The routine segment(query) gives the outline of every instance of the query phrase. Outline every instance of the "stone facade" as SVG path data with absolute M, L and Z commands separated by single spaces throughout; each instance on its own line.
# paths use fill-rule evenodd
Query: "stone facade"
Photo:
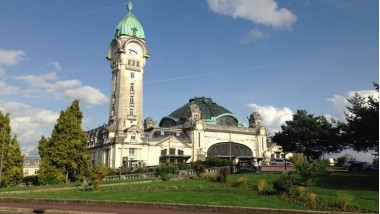
M 162 163 L 187 163 L 199 160 L 203 160 L 208 157 L 219 157 L 229 159 L 244 158 L 248 159 L 257 158 L 263 158 L 263 154 L 267 149 L 267 128 L 263 125 L 259 113 L 252 113 L 249 119 L 249 127 L 243 127 L 242 123 L 229 111 L 213 102 L 210 98 L 196 98 L 190 99 L 189 103 L 174 112 L 170 115 L 161 119 L 160 123 L 157 127 L 152 117 L 148 117 L 143 121 L 143 77 L 145 64 L 149 55 L 145 41 L 145 35 L 139 22 L 131 13 L 132 6 L 128 5 L 128 13 L 119 24 L 114 34 L 114 38 L 110 44 L 107 57 L 110 64 L 112 80 L 111 87 L 108 123 L 87 132 L 89 140 L 88 145 L 88 152 L 90 156 L 91 164 L 102 163 L 114 169 L 120 168 L 124 170 L 140 166 L 153 166 Z
M 23 170 L 24 176 L 38 175 L 39 167 L 40 161 L 41 163 L 41 158 L 39 157 L 25 157 L 24 159 Z

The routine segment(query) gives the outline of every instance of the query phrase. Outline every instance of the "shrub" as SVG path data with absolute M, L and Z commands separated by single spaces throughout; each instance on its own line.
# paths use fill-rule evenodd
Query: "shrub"
M 345 193 L 339 193 L 338 196 L 338 205 L 344 212 L 346 209 L 348 204 L 353 198 L 353 196 Z
M 98 163 L 94 165 L 91 172 L 91 176 L 90 177 L 93 183 L 92 187 L 93 189 L 93 191 L 97 191 L 99 189 L 100 181 L 108 174 L 110 169 L 106 166 L 100 163 Z
M 209 157 L 207 158 L 205 163 L 207 167 L 217 167 L 228 166 L 229 164 L 229 160 L 220 158 L 218 157 Z
M 199 177 L 202 179 L 206 179 L 213 182 L 217 181 L 217 174 L 215 173 L 201 173 Z
M 289 173 L 284 173 L 284 174 L 280 176 L 277 180 L 272 183 L 273 185 L 274 190 L 278 193 L 284 193 L 288 194 L 290 190 L 290 189 L 293 185 L 293 179 Z
M 26 186 L 32 185 L 36 186 L 34 185 L 39 185 L 38 180 L 38 175 L 30 175 L 32 176 L 27 176 L 23 177 L 22 181 L 25 182 Z
M 320 179 L 325 177 L 329 175 L 329 173 L 326 168 L 328 164 L 323 160 L 318 160 L 314 162 L 310 163 L 306 160 L 303 160 L 296 164 L 295 165 L 295 169 L 296 167 L 297 171 L 305 182 L 306 185 L 315 185 Z
M 228 166 L 225 166 L 220 168 L 218 173 L 217 176 L 217 181 L 225 183 L 227 180 L 227 179 L 230 175 L 230 170 Z
M 304 155 L 300 154 L 293 154 L 293 155 L 290 159 L 291 161 L 294 165 L 304 161 L 307 161 L 307 159 Z
M 149 171 L 147 169 L 142 167 L 138 167 L 137 169 L 132 172 L 135 173 L 145 173 Z
M 176 164 L 176 165 L 178 169 L 179 170 L 183 170 L 192 169 L 192 166 L 188 164 L 184 163 L 180 163 L 182 164 Z
M 263 192 L 264 190 L 267 185 L 267 184 L 266 180 L 262 179 L 261 178 L 258 182 L 257 187 L 258 192 Z
M 175 165 L 167 164 L 162 164 L 155 168 L 155 171 L 156 175 L 160 177 L 162 181 L 167 181 L 171 179 L 172 175 L 176 174 L 178 170 L 176 166 Z
M 311 205 L 315 205 L 317 195 L 314 193 L 309 193 L 307 194 L 306 195 L 306 201 Z
M 242 187 L 247 186 L 248 183 L 248 179 L 245 177 L 238 177 L 236 181 L 234 182 L 234 186 L 238 187 Z
M 306 188 L 302 186 L 298 186 L 295 190 L 295 193 L 296 197 L 302 197 L 304 194 L 306 190 Z
M 192 166 L 195 171 L 198 177 L 201 173 L 204 173 L 206 168 L 203 162 L 198 160 L 198 161 L 192 163 Z

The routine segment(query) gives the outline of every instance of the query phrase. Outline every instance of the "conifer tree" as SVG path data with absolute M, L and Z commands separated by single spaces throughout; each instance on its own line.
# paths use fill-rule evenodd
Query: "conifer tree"
M 1 179 L 0 186 L 14 186 L 18 184 L 22 180 L 23 174 L 23 164 L 24 158 L 21 154 L 20 147 L 17 141 L 17 137 L 14 137 L 11 141 L 11 129 L 10 124 L 9 113 L 3 115 L 0 110 L 0 153 L 1 163 L 0 161 L 1 169 Z
M 348 112 L 345 112 L 347 122 L 339 124 L 342 126 L 343 135 L 349 144 L 350 147 L 357 151 L 362 151 L 375 150 L 378 154 L 379 148 L 379 95 L 374 96 L 362 97 L 359 93 L 355 93 L 355 95 L 347 101 L 352 105 L 346 106 Z M 379 90 L 379 85 L 376 83 L 374 83 L 377 93 Z
M 17 141 L 17 137 L 15 136 L 12 140 L 4 157 L 6 160 L 3 165 L 4 171 L 3 178 L 5 186 L 15 186 L 21 182 L 23 177 L 23 168 L 24 156 L 21 154 L 20 147 Z
M 55 182 L 62 183 L 63 181 L 70 182 L 81 180 L 85 172 L 89 166 L 89 157 L 87 153 L 87 136 L 81 127 L 83 115 L 79 107 L 79 100 L 74 100 L 71 106 L 66 109 L 66 111 L 61 111 L 60 116 L 55 125 L 51 136 L 48 140 L 43 137 L 40 141 L 40 145 L 39 146 L 41 158 L 42 159 L 40 169 L 40 183 L 48 183 Z
M 0 110 L 0 151 L 1 165 L 0 178 L 1 178 L 0 182 L 0 186 L 4 186 L 4 178 L 3 180 L 5 168 L 4 165 L 5 159 L 6 161 L 5 155 L 7 152 L 9 144 L 11 138 L 10 135 L 11 129 L 10 124 L 9 113 L 3 115 L 3 114 Z

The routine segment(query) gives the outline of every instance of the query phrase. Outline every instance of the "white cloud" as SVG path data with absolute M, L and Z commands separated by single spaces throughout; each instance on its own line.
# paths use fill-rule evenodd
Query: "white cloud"
M 284 122 L 287 121 L 293 120 L 293 113 L 291 109 L 286 107 L 281 108 L 277 108 L 273 106 L 260 106 L 256 104 L 248 104 L 248 107 L 254 111 L 259 113 L 260 114 L 263 121 L 263 124 L 267 127 L 269 131 L 272 135 L 276 132 L 281 131 L 281 125 L 286 123 Z
M 50 72 L 50 73 L 39 75 L 23 75 L 15 77 L 14 78 L 14 79 L 23 81 L 33 88 L 50 88 L 52 87 L 52 83 L 49 83 L 49 81 L 54 81 L 58 79 L 57 74 L 56 72 Z
M 254 42 L 261 39 L 267 38 L 267 35 L 261 31 L 256 28 L 255 28 L 250 31 L 248 36 L 247 37 L 242 39 L 241 42 L 242 43 Z
M 368 162 L 372 164 L 374 157 L 374 155 L 371 155 L 376 153 L 375 151 L 361 152 L 354 151 L 353 149 L 346 149 L 339 153 L 335 153 L 327 154 L 324 156 L 327 158 L 332 158 L 336 159 L 345 155 L 346 154 L 352 155 L 352 156 L 356 158 L 356 160 L 360 161 L 364 161 Z
M 74 99 L 80 99 L 84 104 L 91 105 L 99 105 L 107 102 L 107 97 L 99 90 L 90 86 L 82 86 L 81 81 L 76 79 L 68 80 L 60 80 L 56 71 L 45 74 L 39 75 L 25 75 L 12 78 L 23 81 L 28 84 L 28 88 L 24 90 L 24 96 L 28 96 L 30 97 L 37 96 L 41 96 L 50 97 L 57 100 L 66 100 L 71 101 Z M 59 64 L 53 64 L 56 69 Z
M 37 109 L 23 103 L 15 102 L 9 102 L 4 100 L 0 100 L 0 111 L 5 113 L 10 111 L 10 118 L 12 130 L 12 135 L 17 135 L 18 142 L 20 145 L 22 153 L 28 155 L 38 155 L 38 143 L 42 135 L 46 136 L 50 136 L 51 132 L 56 121 L 59 116 L 59 113 L 48 110 L 42 109 Z
M 5 71 L 1 66 L 0 68 L 0 78 L 1 78 L 5 75 Z
M 78 99 L 89 105 L 99 105 L 108 101 L 107 97 L 99 90 L 95 88 L 89 86 L 86 86 L 82 87 L 73 89 L 69 89 L 64 91 L 64 95 L 69 99 Z
M 58 71 L 62 70 L 62 68 L 58 62 L 51 62 L 47 64 L 47 67 L 50 67 L 54 69 L 52 70 Z
M 333 105 L 335 112 L 336 110 L 337 118 L 338 120 L 343 122 L 347 120 L 345 120 L 345 114 L 343 113 L 347 112 L 346 106 L 350 106 L 350 103 L 346 100 L 351 98 L 357 93 L 363 97 L 373 96 L 378 98 L 379 97 L 379 93 L 375 90 L 361 90 L 359 91 L 349 91 L 346 95 L 342 96 L 343 95 L 333 95 L 333 97 L 326 99 Z
M 0 66 L 2 65 L 9 66 L 13 66 L 17 64 L 21 61 L 22 61 L 25 54 L 23 51 L 19 50 L 6 50 L 0 49 Z
M 5 82 L 0 80 L 0 95 L 10 95 L 19 93 L 20 89 L 17 87 L 9 85 Z
M 231 16 L 234 18 L 240 18 L 248 20 L 256 24 L 260 24 L 278 29 L 279 28 L 286 28 L 290 29 L 292 25 L 297 19 L 297 18 L 292 12 L 285 8 L 278 8 L 278 4 L 273 0 L 233 0 L 235 1 L 227 0 L 207 0 L 210 9 L 215 12 L 218 13 Z

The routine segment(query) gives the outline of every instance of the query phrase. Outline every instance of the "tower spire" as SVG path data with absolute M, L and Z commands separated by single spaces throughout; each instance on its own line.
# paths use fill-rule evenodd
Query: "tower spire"
M 129 1 L 127 5 L 128 13 L 130 13 L 132 11 L 133 5 L 131 1 Z

